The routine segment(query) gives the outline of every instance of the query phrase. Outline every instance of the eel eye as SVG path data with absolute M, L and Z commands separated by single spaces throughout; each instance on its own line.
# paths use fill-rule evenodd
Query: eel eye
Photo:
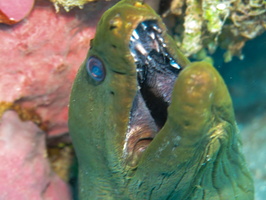
M 93 56 L 91 57 L 87 60 L 86 67 L 88 73 L 90 77 L 94 80 L 98 82 L 103 81 L 105 77 L 105 69 L 103 63 L 96 57 Z

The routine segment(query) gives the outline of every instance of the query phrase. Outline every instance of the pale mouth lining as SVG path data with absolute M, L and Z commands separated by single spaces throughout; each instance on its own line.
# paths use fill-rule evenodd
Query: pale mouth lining
M 165 34 L 158 25 L 156 20 L 146 20 L 148 21 L 141 22 L 132 33 L 129 46 L 131 54 L 133 57 L 136 65 L 138 84 L 138 90 L 133 103 L 130 115 L 130 119 L 123 152 L 129 165 L 135 165 L 140 154 L 144 151 L 155 136 L 163 126 L 167 118 L 167 109 L 171 101 L 171 96 L 175 80 L 182 69 L 175 59 L 169 54 L 163 35 Z

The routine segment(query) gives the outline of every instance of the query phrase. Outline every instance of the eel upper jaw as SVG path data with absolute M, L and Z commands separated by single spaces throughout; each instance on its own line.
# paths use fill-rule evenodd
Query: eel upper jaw
M 136 67 L 138 87 L 137 92 L 132 105 L 128 127 L 123 150 L 123 155 L 126 161 L 126 164 L 135 168 L 142 153 L 147 147 L 166 122 L 167 116 L 167 109 L 171 101 L 171 97 L 174 83 L 179 73 L 183 69 L 171 55 L 167 49 L 162 29 L 158 25 L 157 20 L 147 20 L 138 24 L 137 28 L 134 29 L 131 35 L 129 46 L 130 52 L 134 59 Z

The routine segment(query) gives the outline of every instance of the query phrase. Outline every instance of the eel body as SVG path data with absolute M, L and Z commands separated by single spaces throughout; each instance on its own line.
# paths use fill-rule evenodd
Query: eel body
M 192 63 L 180 53 L 171 37 L 166 33 L 166 29 L 160 17 L 147 5 L 141 1 L 123 0 L 104 13 L 98 25 L 95 37 L 92 41 L 90 50 L 76 77 L 73 87 L 70 100 L 69 123 L 70 132 L 79 162 L 79 199 L 83 200 L 94 199 L 116 199 L 189 200 L 217 200 L 252 200 L 254 191 L 253 182 L 241 151 L 241 145 L 235 120 L 231 99 L 225 84 L 218 72 L 209 64 L 205 62 L 198 62 Z

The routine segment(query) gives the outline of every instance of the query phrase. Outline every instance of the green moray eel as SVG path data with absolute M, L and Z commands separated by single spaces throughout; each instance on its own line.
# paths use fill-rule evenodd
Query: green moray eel
M 79 199 L 84 200 L 104 199 L 141 200 L 151 199 L 156 200 L 202 200 L 230 200 L 234 199 L 245 200 L 252 200 L 254 191 L 253 182 L 241 151 L 241 143 L 239 137 L 230 96 L 223 80 L 214 67 L 205 62 L 198 62 L 192 63 L 182 55 L 171 38 L 166 32 L 166 28 L 161 19 L 149 6 L 140 1 L 123 0 L 104 13 L 97 27 L 95 38 L 91 42 L 91 47 L 84 63 L 79 70 L 74 83 L 71 95 L 69 117 L 69 128 L 78 159 L 79 167 Z

